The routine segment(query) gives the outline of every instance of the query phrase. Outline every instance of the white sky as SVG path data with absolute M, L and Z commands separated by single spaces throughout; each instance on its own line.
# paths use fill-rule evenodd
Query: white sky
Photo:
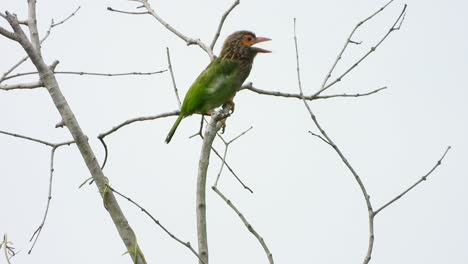
M 468 204 L 466 160 L 468 156 L 467 93 L 465 77 L 468 68 L 467 1 L 439 1 L 407 0 L 408 12 L 402 30 L 394 33 L 357 69 L 331 90 L 329 94 L 367 92 L 387 85 L 389 89 L 368 97 L 329 99 L 310 103 L 320 121 L 360 174 L 377 208 L 414 183 L 434 165 L 448 145 L 453 146 L 441 167 L 426 182 L 376 217 L 376 239 L 372 263 L 468 263 Z M 230 147 L 228 162 L 255 193 L 247 193 L 226 170 L 223 174 L 219 187 L 240 209 L 266 241 L 277 263 L 361 263 L 367 248 L 367 213 L 363 198 L 354 179 L 331 148 L 307 133 L 315 128 L 300 100 L 262 96 L 244 90 L 236 96 L 236 112 L 229 119 L 225 136 L 229 139 L 253 125 L 254 129 Z M 6 233 L 20 252 L 12 263 L 130 263 L 130 257 L 121 255 L 126 251 L 94 186 L 77 187 L 90 176 L 75 146 L 57 150 L 52 202 L 46 225 L 32 254 L 28 256 L 29 238 L 42 219 L 48 190 L 49 148 L 0 134 L 0 235 Z M 149 16 L 132 16 L 108 12 L 106 6 L 132 11 L 135 4 L 127 1 L 38 1 L 39 30 L 43 35 L 51 19 L 61 20 L 81 5 L 80 13 L 65 24 L 55 29 L 42 49 L 46 61 L 61 60 L 57 70 L 104 72 L 153 71 L 167 68 L 165 48 L 170 46 L 177 83 L 182 95 L 208 62 L 208 56 L 197 47 L 188 47 Z M 291 20 L 296 17 L 304 89 L 307 95 L 317 90 L 347 36 L 356 23 L 383 5 L 385 1 L 356 0 L 304 1 L 256 1 L 242 1 L 227 20 L 215 53 L 226 36 L 236 30 L 247 29 L 274 40 L 260 46 L 273 50 L 271 54 L 259 55 L 249 78 L 259 89 L 298 93 Z M 196 245 L 195 188 L 200 140 L 187 138 L 198 130 L 199 117 L 184 119 L 170 145 L 162 143 L 175 118 L 139 123 L 126 127 L 107 138 L 110 154 L 105 173 L 114 187 L 137 201 L 182 239 Z M 61 88 L 99 158 L 103 159 L 103 149 L 95 137 L 126 119 L 176 110 L 177 106 L 169 74 L 121 77 L 58 76 Z M 265 253 L 235 214 L 214 192 L 208 189 L 207 202 L 210 263 L 267 263 Z M 0 92 L 0 129 L 55 142 L 65 141 L 70 138 L 67 130 L 53 128 L 60 118 L 45 90 Z M 209 45 L 222 13 L 233 1 L 161 1 L 151 1 L 156 11 L 173 26 L 188 36 L 200 38 Z M 194 256 L 165 234 L 135 207 L 119 199 L 149 263 L 196 263 Z M 354 39 L 364 44 L 350 47 L 337 70 L 342 72 L 371 47 L 389 28 L 405 3 L 396 0 L 388 9 L 360 30 Z M 24 54 L 16 43 L 0 38 L 0 73 L 4 72 Z M 0 11 L 8 10 L 26 19 L 27 1 L 7 0 L 0 5 Z M 212 155 L 208 181 L 211 187 L 221 162 Z M 29 65 L 21 68 L 20 72 L 31 70 Z

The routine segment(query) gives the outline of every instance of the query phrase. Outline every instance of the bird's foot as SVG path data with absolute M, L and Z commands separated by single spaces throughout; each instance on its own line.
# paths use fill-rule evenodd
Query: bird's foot
M 220 121 L 222 125 L 221 130 L 221 132 L 219 133 L 224 134 L 226 126 L 226 118 L 221 120 Z
M 222 107 L 225 108 L 229 106 L 230 108 L 230 114 L 233 114 L 235 109 L 235 104 L 233 100 L 234 99 L 232 99 L 228 100 L 228 101 L 224 103 Z

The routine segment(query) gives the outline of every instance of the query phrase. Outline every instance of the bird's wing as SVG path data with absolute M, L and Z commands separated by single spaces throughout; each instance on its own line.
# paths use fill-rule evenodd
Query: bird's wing
M 236 75 L 239 69 L 239 63 L 233 60 L 221 59 L 217 58 L 206 67 L 206 68 L 198 77 L 194 82 L 187 93 L 184 100 L 181 111 L 188 115 L 195 113 L 205 113 L 219 106 L 224 103 L 234 95 L 238 85 L 236 79 Z

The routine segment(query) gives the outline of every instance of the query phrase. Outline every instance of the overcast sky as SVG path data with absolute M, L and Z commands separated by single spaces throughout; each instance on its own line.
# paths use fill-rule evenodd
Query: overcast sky
M 353 40 L 362 41 L 362 45 L 351 45 L 337 68 L 339 74 L 349 67 L 384 35 L 407 2 L 408 11 L 401 30 L 394 33 L 361 65 L 326 94 L 363 93 L 385 86 L 389 88 L 369 97 L 329 99 L 311 102 L 311 106 L 323 126 L 361 176 L 376 209 L 411 185 L 431 169 L 449 145 L 453 147 L 440 167 L 424 182 L 406 196 L 380 213 L 375 220 L 375 247 L 371 263 L 446 263 L 457 264 L 468 263 L 468 181 L 467 176 L 468 140 L 466 75 L 468 68 L 467 1 L 397 0 L 381 14 L 360 29 Z M 225 138 L 229 140 L 253 125 L 250 132 L 231 145 L 227 161 L 255 194 L 245 191 L 226 170 L 222 174 L 219 187 L 239 208 L 268 244 L 276 263 L 361 263 L 366 253 L 368 224 L 365 202 L 352 175 L 330 147 L 308 133 L 316 130 L 302 102 L 296 99 L 269 97 L 242 90 L 236 97 L 236 112 L 228 119 Z M 29 238 L 42 220 L 48 193 L 50 147 L 0 134 L 0 235 L 7 233 L 19 253 L 11 263 L 131 263 L 130 257 L 121 255 L 126 251 L 94 185 L 77 188 L 90 175 L 75 146 L 59 148 L 56 154 L 52 201 L 45 227 L 32 254 L 28 256 Z M 166 47 L 170 48 L 176 81 L 182 95 L 209 62 L 208 56 L 197 46 L 188 46 L 149 16 L 132 16 L 107 11 L 105 7 L 134 11 L 135 3 L 127 1 L 38 1 L 39 30 L 43 37 L 52 18 L 59 21 L 81 6 L 76 16 L 54 30 L 43 46 L 45 61 L 61 60 L 57 70 L 113 73 L 135 71 L 141 72 L 167 69 Z M 305 1 L 275 1 L 255 0 L 242 2 L 228 18 L 215 49 L 217 54 L 225 37 L 236 30 L 247 29 L 274 40 L 260 45 L 274 53 L 258 55 L 249 80 L 260 89 L 297 93 L 292 19 L 296 16 L 303 85 L 306 95 L 316 91 L 355 24 L 382 6 L 386 1 L 355 0 Z M 198 130 L 199 118 L 194 116 L 184 120 L 168 146 L 163 141 L 176 117 L 133 124 L 107 137 L 110 154 L 105 172 L 113 187 L 139 202 L 177 236 L 196 245 L 195 188 L 201 140 L 187 138 Z M 178 109 L 169 73 L 148 76 L 104 77 L 57 75 L 62 90 L 100 160 L 104 152 L 96 136 L 128 118 L 158 114 Z M 53 142 L 70 140 L 69 130 L 53 128 L 60 118 L 46 90 L 0 92 L 0 129 Z M 212 190 L 208 188 L 207 205 L 210 263 L 268 263 L 264 251 L 235 214 Z M 222 14 L 233 1 L 178 1 L 160 0 L 150 2 L 160 16 L 184 34 L 210 43 Z M 118 199 L 149 263 L 198 263 L 191 252 L 171 239 L 136 208 L 123 199 Z M 0 42 L 0 73 L 4 72 L 25 54 L 16 43 L 1 37 Z M 0 11 L 15 12 L 24 20 L 27 13 L 27 1 L 2 0 Z M 207 184 L 213 184 L 220 166 L 219 160 L 212 155 Z M 18 72 L 31 71 L 30 64 L 21 67 Z M 15 81 L 34 81 L 38 77 L 26 77 Z M 214 142 L 218 149 L 223 150 L 222 143 Z M 3 19 L 0 26 L 10 28 Z

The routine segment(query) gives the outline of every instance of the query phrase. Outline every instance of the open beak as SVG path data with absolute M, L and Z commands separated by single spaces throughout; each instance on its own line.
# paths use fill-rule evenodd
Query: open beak
M 269 41 L 272 39 L 261 37 L 257 37 L 253 42 L 252 46 L 253 45 L 254 45 L 258 43 L 263 42 Z M 269 50 L 264 49 L 256 47 L 252 47 L 252 49 L 253 49 L 260 53 L 271 53 L 271 51 Z

